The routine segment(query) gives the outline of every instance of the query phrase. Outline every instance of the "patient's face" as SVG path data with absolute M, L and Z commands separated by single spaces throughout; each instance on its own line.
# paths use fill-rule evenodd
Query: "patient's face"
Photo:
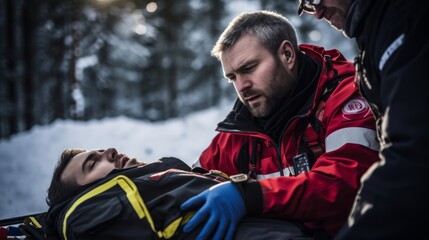
M 88 150 L 78 154 L 72 158 L 64 170 L 61 176 L 61 181 L 70 180 L 75 181 L 79 185 L 85 185 L 90 183 L 96 180 L 104 177 L 108 175 L 111 171 L 115 169 L 119 169 L 128 168 L 146 164 L 134 158 L 130 158 L 123 154 L 119 154 L 114 148 L 110 148 L 106 150 L 97 149 L 95 150 Z

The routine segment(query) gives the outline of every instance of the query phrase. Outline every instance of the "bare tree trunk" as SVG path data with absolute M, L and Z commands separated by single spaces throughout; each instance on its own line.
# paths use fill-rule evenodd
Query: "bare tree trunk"
M 36 82 L 36 69 L 34 65 L 34 56 L 35 54 L 34 49 L 36 44 L 35 43 L 37 39 L 36 35 L 37 26 L 38 4 L 31 1 L 23 1 L 22 22 L 22 30 L 23 68 L 23 93 L 25 98 L 24 101 L 24 130 L 28 130 L 37 123 L 43 113 L 40 112 L 40 109 L 37 109 L 37 103 L 42 96 L 40 96 L 39 86 Z
M 1 71 L 0 86 L 0 137 L 7 137 L 14 133 L 18 132 L 18 116 L 17 107 L 16 84 L 16 80 L 15 75 L 16 71 L 15 52 L 16 47 L 15 43 L 16 31 L 16 0 L 8 0 L 1 3 L 0 9 L 4 9 L 1 13 L 2 17 L 1 18 L 2 23 L 0 31 L 5 33 L 1 38 L 0 42 L 1 46 L 1 50 L 4 61 L 1 61 L 2 66 L 0 67 L 5 71 Z
M 79 99 L 81 92 L 81 88 L 79 80 L 76 77 L 76 67 L 77 61 L 80 55 L 79 43 L 80 37 L 78 18 L 79 11 L 78 10 L 78 4 L 76 0 L 71 1 L 71 30 L 72 44 L 71 55 L 68 72 L 69 74 L 69 78 L 71 89 L 71 105 L 70 103 L 71 111 L 71 115 L 72 119 L 79 119 L 83 117 L 83 113 L 80 104 Z

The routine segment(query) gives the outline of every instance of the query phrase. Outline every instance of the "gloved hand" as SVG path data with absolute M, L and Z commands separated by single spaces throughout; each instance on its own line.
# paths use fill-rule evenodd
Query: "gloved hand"
M 201 207 L 184 227 L 183 232 L 189 232 L 196 228 L 200 224 L 205 222 L 205 225 L 196 239 L 207 239 L 213 235 L 213 239 L 232 239 L 238 224 L 245 216 L 246 212 L 244 200 L 237 187 L 231 182 L 224 182 L 214 186 L 195 196 L 189 199 L 181 205 L 181 209 L 185 211 L 195 210 Z

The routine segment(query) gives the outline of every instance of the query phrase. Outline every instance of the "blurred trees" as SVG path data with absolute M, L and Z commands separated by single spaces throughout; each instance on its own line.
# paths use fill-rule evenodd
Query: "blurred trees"
M 0 107 L 0 139 L 18 132 L 27 130 L 36 125 L 46 125 L 57 119 L 71 119 L 86 120 L 121 115 L 152 121 L 156 121 L 183 116 L 191 112 L 217 105 L 225 98 L 231 101 L 235 98 L 234 89 L 223 80 L 220 64 L 210 54 L 210 50 L 230 19 L 242 10 L 235 5 L 240 3 L 257 9 L 271 9 L 291 17 L 292 22 L 296 24 L 299 36 L 304 42 L 311 41 L 306 36 L 315 28 L 311 19 L 301 21 L 296 15 L 297 1 L 255 0 L 248 1 L 230 0 L 182 0 L 178 1 L 170 0 L 69 0 L 65 1 L 45 0 L 0 0 Z

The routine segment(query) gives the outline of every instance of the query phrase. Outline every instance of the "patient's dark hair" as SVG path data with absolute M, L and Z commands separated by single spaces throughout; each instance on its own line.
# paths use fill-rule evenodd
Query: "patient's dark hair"
M 86 151 L 82 149 L 65 149 L 62 153 L 60 158 L 58 161 L 54 171 L 51 183 L 48 189 L 48 195 L 46 199 L 47 204 L 50 206 L 57 204 L 69 198 L 77 193 L 83 186 L 78 185 L 75 181 L 71 181 L 70 179 L 64 180 L 66 181 L 61 181 L 61 176 L 64 170 L 72 158 L 78 154 Z

